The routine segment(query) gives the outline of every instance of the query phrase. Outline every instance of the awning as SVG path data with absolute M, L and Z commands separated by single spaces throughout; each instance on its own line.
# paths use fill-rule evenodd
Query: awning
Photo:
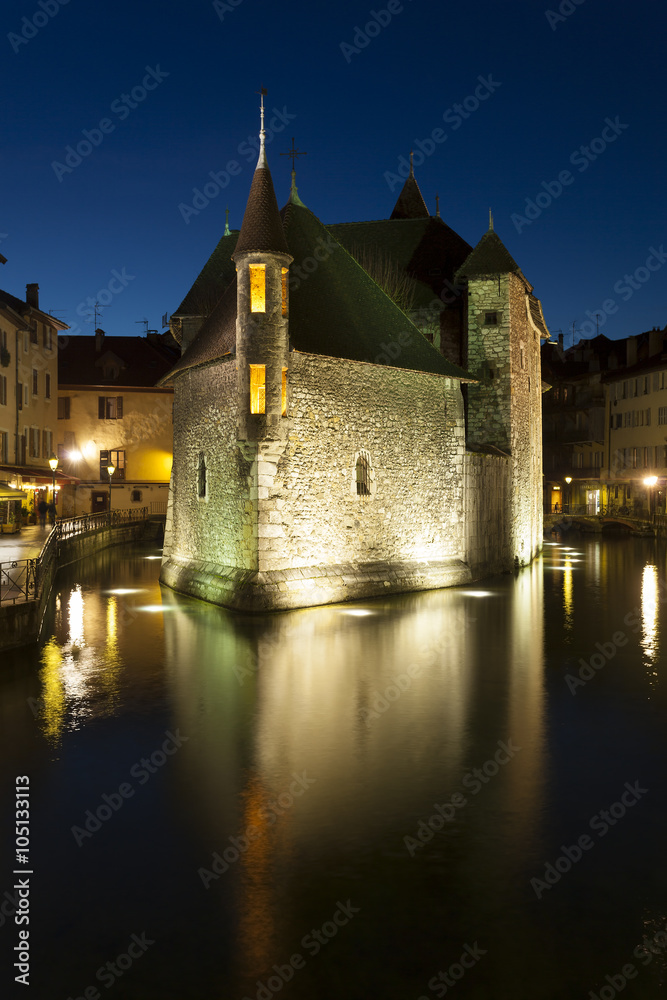
M 13 499 L 23 500 L 27 498 L 27 494 L 24 492 L 11 486 L 6 482 L 0 480 L 0 500 Z

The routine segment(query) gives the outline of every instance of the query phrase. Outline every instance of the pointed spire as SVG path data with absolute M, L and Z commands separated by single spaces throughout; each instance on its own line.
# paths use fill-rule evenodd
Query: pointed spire
M 229 209 L 227 205 L 225 212 L 226 212 L 226 217 L 224 233 L 223 235 L 226 236 L 230 235 L 231 233 L 229 226 Z
M 265 147 L 265 140 L 266 134 L 264 126 L 264 117 L 265 113 L 264 108 L 264 96 L 266 96 L 267 92 L 265 88 L 261 87 L 259 92 L 261 100 L 260 107 L 260 131 L 259 135 L 260 139 L 260 148 L 257 166 L 256 169 L 268 166 L 266 158 Z
M 440 219 L 439 199 L 439 195 L 437 192 L 435 196 L 436 204 L 436 217 Z
M 233 256 L 234 261 L 242 254 L 250 252 L 276 252 L 289 254 L 286 240 L 279 212 L 272 180 L 266 159 L 264 135 L 264 113 L 263 100 L 267 90 L 261 88 L 261 112 L 260 153 L 258 163 L 255 170 L 239 236 Z
M 494 231 L 494 227 L 493 216 L 491 208 L 489 208 L 489 232 L 493 232 Z
M 289 203 L 298 205 L 304 207 L 306 207 L 299 197 L 296 182 L 296 174 L 295 169 L 292 169 L 291 174 L 291 183 Z
M 390 219 L 404 219 L 429 218 L 430 214 L 422 195 L 414 175 L 413 153 L 411 150 L 409 173 L 402 190 L 392 212 Z

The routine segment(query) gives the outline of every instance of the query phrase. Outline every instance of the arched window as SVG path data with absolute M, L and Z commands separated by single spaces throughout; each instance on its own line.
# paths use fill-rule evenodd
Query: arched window
M 371 494 L 371 477 L 370 458 L 367 452 L 361 452 L 357 455 L 355 472 L 356 480 L 356 491 L 357 495 L 367 496 Z
M 198 483 L 197 485 L 199 498 L 206 498 L 207 494 L 207 469 L 205 455 L 200 452 L 198 458 Z

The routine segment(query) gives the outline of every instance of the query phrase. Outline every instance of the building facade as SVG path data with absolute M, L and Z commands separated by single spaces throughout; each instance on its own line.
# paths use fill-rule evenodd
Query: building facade
M 528 563 L 542 546 L 540 337 L 548 336 L 538 300 L 491 225 L 474 250 L 460 241 L 449 258 L 442 248 L 420 269 L 454 277 L 464 291 L 456 303 L 457 318 L 440 318 L 448 303 L 435 297 L 440 351 L 361 264 L 300 200 L 293 175 L 289 201 L 279 213 L 263 142 L 240 233 L 227 231 L 171 322 L 183 354 L 163 383 L 174 386 L 174 463 L 161 580 L 178 590 L 241 610 L 266 611 L 456 584 Z M 424 242 L 412 220 L 402 215 L 374 229 L 381 244 L 372 254 L 391 258 L 389 231 Z M 412 173 L 397 204 L 424 204 Z M 443 220 L 417 218 L 430 243 Z M 467 368 L 451 359 L 465 354 Z
M 0 289 L 0 479 L 25 493 L 24 506 L 32 513 L 41 499 L 50 501 L 54 498 L 53 481 L 49 460 L 55 453 L 56 444 L 58 373 L 57 332 L 67 329 L 66 325 L 39 308 L 39 285 L 27 284 L 25 301 Z M 55 496 L 67 480 L 59 471 L 56 476 Z M 0 511 L 0 519 L 7 514 L 3 507 Z
M 101 329 L 92 336 L 76 336 L 61 342 L 57 404 L 57 454 L 60 467 L 74 479 L 63 492 L 62 511 L 65 516 L 75 516 L 111 509 L 120 510 L 147 507 L 152 514 L 166 514 L 168 487 L 172 458 L 172 390 L 155 384 L 172 366 L 178 354 L 171 339 L 152 334 L 147 337 L 107 336 Z

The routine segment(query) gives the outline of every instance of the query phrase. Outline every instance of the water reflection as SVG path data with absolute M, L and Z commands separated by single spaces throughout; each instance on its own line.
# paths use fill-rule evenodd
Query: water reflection
M 657 683 L 659 675 L 657 668 L 659 653 L 658 614 L 658 569 L 656 565 L 647 564 L 643 570 L 641 592 L 641 611 L 642 631 L 641 644 L 644 655 L 648 678 L 653 689 Z

